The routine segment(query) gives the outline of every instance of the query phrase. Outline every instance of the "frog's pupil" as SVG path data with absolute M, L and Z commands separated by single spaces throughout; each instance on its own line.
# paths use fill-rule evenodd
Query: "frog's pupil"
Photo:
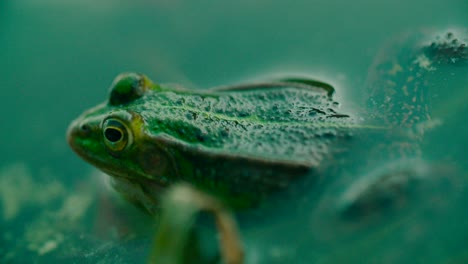
M 106 139 L 110 141 L 111 142 L 115 142 L 119 141 L 122 137 L 122 133 L 118 129 L 112 128 L 107 128 L 105 131 L 105 135 Z

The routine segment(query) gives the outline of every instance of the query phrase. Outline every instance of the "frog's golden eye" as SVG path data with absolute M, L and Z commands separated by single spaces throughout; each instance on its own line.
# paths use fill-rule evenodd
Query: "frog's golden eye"
M 109 118 L 104 121 L 102 127 L 104 143 L 112 152 L 120 151 L 124 150 L 126 146 L 131 145 L 132 137 L 131 132 L 125 124 L 121 120 L 114 118 Z

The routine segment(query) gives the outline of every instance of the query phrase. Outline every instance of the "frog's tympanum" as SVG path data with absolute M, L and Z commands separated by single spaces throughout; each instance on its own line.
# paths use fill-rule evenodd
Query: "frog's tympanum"
M 440 67 L 467 64 L 466 45 L 451 33 L 427 44 L 421 39 L 406 37 L 405 41 L 386 49 L 377 59 L 369 74 L 366 99 L 368 112 L 363 114 L 344 112 L 333 98 L 335 88 L 325 83 L 306 78 L 288 78 L 249 84 L 200 90 L 192 90 L 153 82 L 143 74 L 125 73 L 118 76 L 111 86 L 110 95 L 107 101 L 85 112 L 71 124 L 68 133 L 68 142 L 77 154 L 109 175 L 115 188 L 127 198 L 156 215 L 160 209 L 161 197 L 169 186 L 179 186 L 172 192 L 169 211 L 190 210 L 190 206 L 214 212 L 222 238 L 223 256 L 227 262 L 240 262 L 242 255 L 235 225 L 226 208 L 248 208 L 268 201 L 270 195 L 281 192 L 306 179 L 310 186 L 315 186 L 312 196 L 316 197 L 332 178 L 340 177 L 338 168 L 351 158 L 349 153 L 367 133 L 386 134 L 385 140 L 390 140 L 390 134 L 398 139 L 391 143 L 381 142 L 374 147 L 356 152 L 355 157 L 367 150 L 389 159 L 420 155 L 419 145 L 424 129 L 416 129 L 417 125 L 431 120 L 427 87 L 434 84 L 434 75 Z M 368 178 L 344 176 L 356 180 L 342 181 L 348 185 L 337 198 L 341 214 L 350 216 L 377 209 L 381 204 L 388 204 L 389 197 L 404 195 L 405 185 L 421 176 L 404 170 L 394 173 L 384 171 Z M 353 157 L 353 161 L 368 166 L 369 158 Z M 166 232 L 167 224 L 162 223 L 160 233 Z

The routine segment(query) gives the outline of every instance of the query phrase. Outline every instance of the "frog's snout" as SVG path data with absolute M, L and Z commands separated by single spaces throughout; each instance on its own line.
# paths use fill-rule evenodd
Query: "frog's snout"
M 88 126 L 85 124 L 80 125 L 75 119 L 69 126 L 67 132 L 67 140 L 69 141 L 81 134 L 81 135 L 85 135 L 87 134 Z
M 67 141 L 70 146 L 71 146 L 75 151 L 77 146 L 76 140 L 79 139 L 83 139 L 87 138 L 91 135 L 92 131 L 92 129 L 90 125 L 86 123 L 81 122 L 78 120 L 74 120 L 69 126 L 67 132 Z

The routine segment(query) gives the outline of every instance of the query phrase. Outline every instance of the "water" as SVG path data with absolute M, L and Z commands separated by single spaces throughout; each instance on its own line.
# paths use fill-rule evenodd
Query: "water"
M 281 1 L 238 1 L 227 3 L 168 1 L 61 1 L 4 0 L 0 2 L 0 82 L 2 101 L 0 118 L 2 145 L 0 164 L 0 261 L 21 262 L 35 260 L 39 262 L 76 257 L 78 262 L 91 262 L 103 259 L 114 263 L 146 259 L 150 238 L 139 235 L 154 230 L 150 219 L 124 203 L 108 193 L 94 169 L 74 155 L 66 144 L 64 134 L 69 122 L 85 109 L 105 99 L 108 87 L 116 74 L 126 71 L 143 72 L 158 82 L 172 82 L 199 88 L 223 85 L 285 73 L 305 73 L 332 84 L 337 88 L 337 100 L 352 109 L 361 108 L 362 93 L 369 66 L 382 45 L 401 32 L 432 28 L 468 27 L 467 1 L 414 1 L 410 3 L 398 1 L 307 1 L 292 3 Z M 468 109 L 465 103 L 468 98 L 466 68 L 460 68 L 446 74 L 457 74 L 456 84 L 434 91 L 432 96 L 433 116 L 443 124 L 428 132 L 423 147 L 427 159 L 455 167 L 460 177 L 460 186 L 464 186 L 467 168 L 465 155 L 468 127 L 464 122 Z M 459 254 L 466 237 L 439 229 L 445 248 L 439 255 Z M 447 215 L 461 220 L 467 217 L 461 201 L 456 199 L 452 210 Z M 338 260 L 330 256 L 323 258 L 318 250 L 313 257 L 325 261 Z M 413 248 L 415 255 L 427 253 L 428 247 Z M 436 219 L 441 226 L 458 226 L 444 219 Z M 110 207 L 126 213 L 117 215 L 111 210 L 100 210 Z M 109 228 L 105 221 L 110 221 L 115 228 Z M 280 250 L 274 254 L 293 254 Z M 454 259 L 468 258 L 465 254 Z

